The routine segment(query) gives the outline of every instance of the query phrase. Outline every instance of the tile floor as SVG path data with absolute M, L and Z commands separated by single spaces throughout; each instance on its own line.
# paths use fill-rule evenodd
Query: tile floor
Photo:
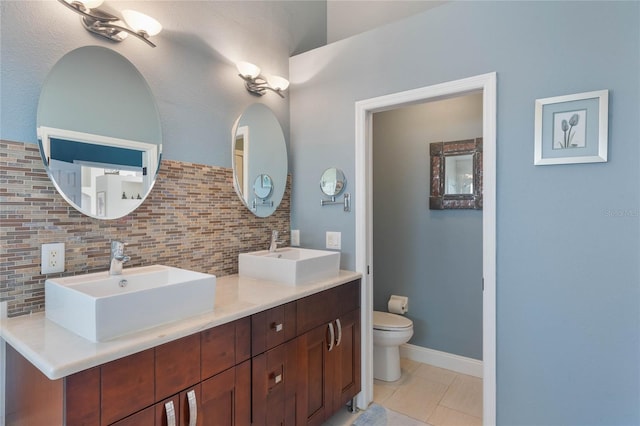
M 387 408 L 387 426 L 482 426 L 482 379 L 423 364 L 403 358 L 401 362 L 402 376 L 397 382 L 374 381 L 374 402 Z M 324 426 L 344 426 L 351 425 L 357 416 L 344 410 L 338 413 L 326 422 Z

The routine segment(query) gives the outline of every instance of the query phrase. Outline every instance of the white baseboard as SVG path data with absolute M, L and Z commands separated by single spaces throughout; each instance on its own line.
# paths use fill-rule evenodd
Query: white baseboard
M 481 378 L 483 377 L 483 362 L 479 360 L 422 347 L 409 344 L 400 345 L 400 356 L 415 361 L 450 370 L 463 374 L 469 375 Z

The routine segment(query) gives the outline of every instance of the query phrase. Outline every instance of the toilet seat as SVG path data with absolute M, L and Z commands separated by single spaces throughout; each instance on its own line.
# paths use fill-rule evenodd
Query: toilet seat
M 405 317 L 399 315 L 386 312 L 377 311 L 373 311 L 373 328 L 377 330 L 390 331 L 402 331 L 410 328 L 414 325 L 411 320 Z

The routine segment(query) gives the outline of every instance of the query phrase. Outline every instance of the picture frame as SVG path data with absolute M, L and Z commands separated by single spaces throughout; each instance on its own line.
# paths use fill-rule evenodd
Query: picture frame
M 534 165 L 546 165 L 607 162 L 608 148 L 608 89 L 589 92 L 539 99 L 535 101 L 534 160 Z

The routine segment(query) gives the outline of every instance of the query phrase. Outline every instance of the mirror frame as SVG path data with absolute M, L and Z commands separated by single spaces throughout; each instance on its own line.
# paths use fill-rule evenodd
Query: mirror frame
M 483 179 L 482 172 L 483 168 L 482 147 L 482 138 L 464 140 L 445 142 L 435 142 L 430 144 L 430 187 L 429 208 L 433 210 L 454 209 L 471 209 L 482 210 L 482 191 Z M 445 194 L 445 157 L 449 156 L 464 155 L 470 155 L 473 157 L 473 194 Z

